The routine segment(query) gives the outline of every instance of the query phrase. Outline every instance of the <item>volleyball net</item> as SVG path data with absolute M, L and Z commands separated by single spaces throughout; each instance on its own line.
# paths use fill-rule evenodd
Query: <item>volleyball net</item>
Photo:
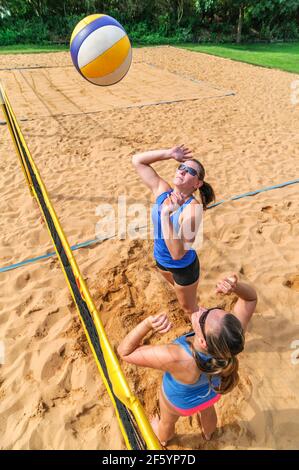
M 68 286 L 78 312 L 87 339 L 98 368 L 115 410 L 117 419 L 127 448 L 131 450 L 161 450 L 160 444 L 150 425 L 143 408 L 137 397 L 133 395 L 122 371 L 118 360 L 110 344 L 98 312 L 85 282 L 81 274 L 73 253 L 56 214 L 47 192 L 46 186 L 43 182 L 26 142 L 6 92 L 0 84 L 0 105 L 3 111 L 17 154 L 27 184 L 31 194 L 37 201 L 52 241 Z

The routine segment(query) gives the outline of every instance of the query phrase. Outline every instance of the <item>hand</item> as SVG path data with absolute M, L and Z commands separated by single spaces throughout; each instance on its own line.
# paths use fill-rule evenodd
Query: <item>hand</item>
M 172 192 L 164 202 L 163 201 L 162 212 L 164 214 L 169 214 L 177 210 L 184 202 L 184 196 L 180 193 L 178 193 Z
M 179 162 L 183 162 L 194 157 L 192 157 L 192 152 L 188 148 L 183 145 L 182 145 L 171 148 L 169 151 L 171 158 L 172 158 Z
M 153 330 L 158 332 L 162 334 L 166 333 L 171 329 L 172 325 L 172 324 L 169 320 L 166 314 L 161 313 L 156 315 L 148 317 L 147 321 Z
M 221 293 L 226 295 L 231 294 L 234 290 L 238 282 L 238 276 L 234 273 L 219 281 L 216 286 L 216 293 Z

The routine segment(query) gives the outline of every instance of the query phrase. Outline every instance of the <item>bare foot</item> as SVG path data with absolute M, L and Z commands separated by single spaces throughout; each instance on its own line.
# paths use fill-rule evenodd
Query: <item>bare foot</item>
M 159 435 L 158 437 L 159 431 L 159 424 L 160 420 L 158 416 L 159 415 L 155 415 L 150 421 L 152 428 L 158 439 L 159 439 Z M 160 440 L 160 442 L 162 446 L 166 446 L 167 443 L 165 442 L 161 442 Z
M 213 431 L 211 434 L 207 434 L 203 431 L 202 430 L 202 434 L 204 438 L 206 441 L 210 441 L 213 435 Z

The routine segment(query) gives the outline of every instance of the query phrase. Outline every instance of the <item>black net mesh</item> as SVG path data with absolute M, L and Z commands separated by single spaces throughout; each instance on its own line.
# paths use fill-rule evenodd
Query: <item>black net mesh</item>
M 94 324 L 91 314 L 87 305 L 81 294 L 77 284 L 76 279 L 59 235 L 45 201 L 44 196 L 29 159 L 25 148 L 21 140 L 13 118 L 10 114 L 8 109 L 5 105 L 7 118 L 11 127 L 13 134 L 22 154 L 22 164 L 25 164 L 28 170 L 45 219 L 56 247 L 58 254 L 67 276 L 82 320 L 84 323 L 95 352 L 115 401 L 117 409 L 125 430 L 132 449 L 137 450 L 142 450 L 146 449 L 146 445 L 137 427 L 133 416 L 129 409 L 117 398 L 113 391 L 112 383 L 111 383 L 97 331 Z

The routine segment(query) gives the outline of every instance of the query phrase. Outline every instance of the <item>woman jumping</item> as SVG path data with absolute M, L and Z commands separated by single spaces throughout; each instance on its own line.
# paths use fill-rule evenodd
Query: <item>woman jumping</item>
M 203 165 L 198 161 L 192 158 L 191 151 L 183 145 L 167 150 L 150 151 L 134 155 L 132 161 L 137 172 L 143 181 L 152 191 L 156 200 L 152 213 L 154 228 L 154 256 L 157 267 L 166 280 L 173 285 L 179 302 L 184 311 L 189 315 L 198 309 L 196 292 L 199 280 L 200 268 L 196 251 L 191 248 L 196 236 L 202 218 L 201 203 L 205 211 L 208 204 L 215 199 L 214 191 L 210 185 L 204 180 L 205 172 Z M 173 181 L 173 188 L 150 166 L 155 162 L 169 160 L 173 159 L 180 162 Z M 200 202 L 195 198 L 194 194 L 197 189 L 200 194 Z
M 162 445 L 166 445 L 169 440 L 174 436 L 176 421 L 182 416 L 190 416 L 198 412 L 204 436 L 209 441 L 216 428 L 217 417 L 214 405 L 220 398 L 222 394 L 230 392 L 238 382 L 238 360 L 236 356 L 244 349 L 244 333 L 256 307 L 257 297 L 255 289 L 244 283 L 239 283 L 236 274 L 220 281 L 217 285 L 217 292 L 227 294 L 233 292 L 238 296 L 238 300 L 233 309 L 233 313 L 229 313 L 218 307 L 206 308 L 200 307 L 198 311 L 193 313 L 191 317 L 193 332 L 177 338 L 172 344 L 152 346 L 148 345 L 140 346 L 141 341 L 152 329 L 162 334 L 170 331 L 171 325 L 165 313 L 148 317 L 139 324 L 123 339 L 118 348 L 118 353 L 123 360 L 132 364 L 161 370 L 165 372 L 163 377 L 159 400 L 160 410 L 160 418 L 153 418 L 152 425 L 154 430 Z

